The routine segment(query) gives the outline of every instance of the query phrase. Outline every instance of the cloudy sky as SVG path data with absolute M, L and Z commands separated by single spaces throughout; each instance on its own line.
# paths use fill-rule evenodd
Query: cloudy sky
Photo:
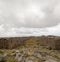
M 32 35 L 36 36 L 45 35 L 55 35 L 60 36 L 60 0 L 0 0 L 0 37 L 5 36 L 3 37 L 8 36 L 24 36 L 31 35 L 32 37 Z

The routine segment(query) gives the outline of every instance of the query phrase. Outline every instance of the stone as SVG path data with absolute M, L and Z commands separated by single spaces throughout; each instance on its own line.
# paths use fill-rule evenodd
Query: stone
M 0 55 L 0 62 L 6 62 L 4 55 Z

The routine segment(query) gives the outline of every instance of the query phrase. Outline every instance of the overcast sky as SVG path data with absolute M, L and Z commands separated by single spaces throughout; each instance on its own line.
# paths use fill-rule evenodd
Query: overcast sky
M 33 31 L 34 33 L 34 35 L 42 35 L 46 34 L 44 35 L 48 34 L 51 35 L 49 34 L 56 35 L 60 35 L 59 32 L 60 34 L 60 29 L 59 31 L 60 27 L 60 0 L 0 0 L 0 36 L 13 36 L 11 35 L 16 36 L 17 34 L 17 36 L 22 34 L 23 35 L 27 34 L 25 33 L 32 35 Z M 50 31 L 53 30 L 53 32 Z

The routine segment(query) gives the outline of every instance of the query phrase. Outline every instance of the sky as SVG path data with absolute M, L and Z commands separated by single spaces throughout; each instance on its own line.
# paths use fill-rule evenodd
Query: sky
M 0 0 L 0 37 L 13 36 L 30 36 L 28 35 L 33 36 L 48 35 L 55 35 L 60 36 L 60 0 Z

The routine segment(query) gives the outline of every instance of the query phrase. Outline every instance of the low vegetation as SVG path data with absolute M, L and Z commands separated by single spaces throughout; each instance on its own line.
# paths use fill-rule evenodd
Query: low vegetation
M 49 46 L 42 45 L 35 41 L 31 40 L 27 41 L 26 42 L 25 40 L 24 45 L 19 46 L 13 49 L 0 49 L 0 57 L 1 55 L 0 59 L 1 57 L 0 62 L 44 62 L 48 61 L 52 60 L 57 62 L 60 61 L 60 52 L 56 50 L 51 49 Z M 33 42 L 32 43 L 32 41 L 33 41 Z M 49 60 L 49 59 L 50 59 L 51 60 Z

